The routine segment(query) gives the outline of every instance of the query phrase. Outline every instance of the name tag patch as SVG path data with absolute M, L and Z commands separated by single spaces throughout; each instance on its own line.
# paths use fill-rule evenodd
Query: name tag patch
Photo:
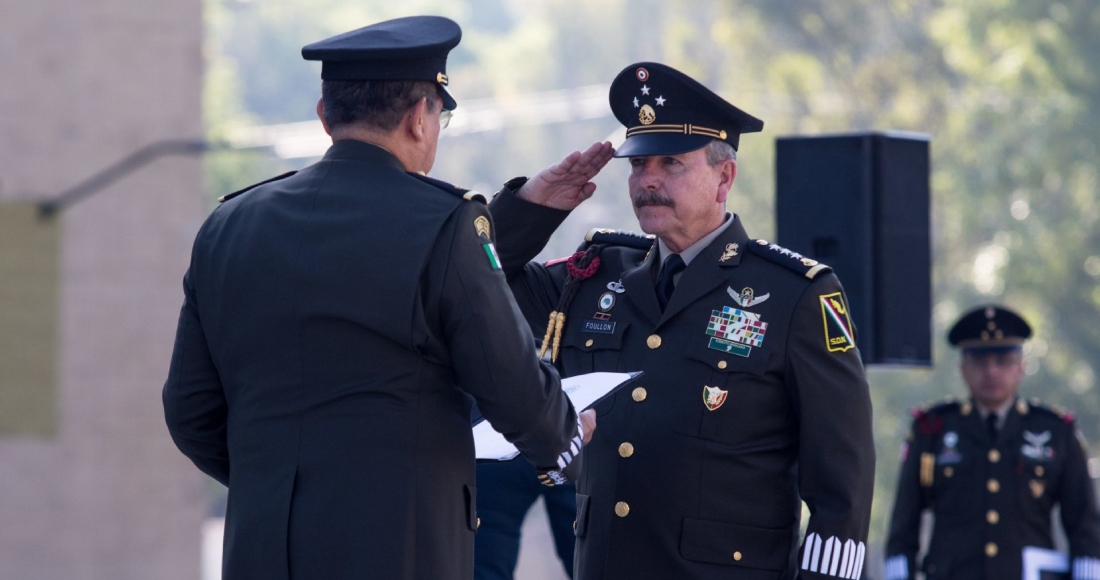
M 585 320 L 581 332 L 595 333 L 613 334 L 616 324 L 615 322 L 590 319 Z
M 708 348 L 743 357 L 748 357 L 751 353 L 752 348 L 746 345 L 736 343 L 712 337 L 709 342 Z

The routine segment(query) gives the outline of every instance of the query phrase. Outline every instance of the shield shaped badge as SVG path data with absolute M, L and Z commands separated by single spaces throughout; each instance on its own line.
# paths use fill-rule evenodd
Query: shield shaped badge
M 717 387 L 704 386 L 703 397 L 705 406 L 711 411 L 717 410 L 720 406 L 721 407 L 727 398 L 728 392 Z

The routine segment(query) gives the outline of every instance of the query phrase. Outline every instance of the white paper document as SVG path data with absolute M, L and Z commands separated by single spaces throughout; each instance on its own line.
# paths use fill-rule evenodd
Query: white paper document
M 562 389 L 568 397 L 578 413 L 589 408 L 637 376 L 642 373 L 618 373 L 598 372 L 571 377 L 562 381 Z M 519 453 L 515 446 L 508 442 L 503 435 L 494 430 L 488 421 L 483 420 L 473 427 L 476 455 L 477 460 L 490 460 L 505 461 L 515 458 Z
M 1059 578 L 1068 578 L 1069 564 L 1068 556 L 1058 551 L 1031 546 L 1025 546 L 1022 552 L 1023 563 L 1022 568 L 1022 580 L 1042 580 L 1044 576 L 1051 576 L 1043 572 L 1054 574 Z

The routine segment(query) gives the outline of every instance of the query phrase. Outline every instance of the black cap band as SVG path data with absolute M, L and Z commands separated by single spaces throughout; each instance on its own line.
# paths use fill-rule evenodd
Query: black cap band
M 446 78 L 446 58 L 435 58 L 344 61 L 323 61 L 321 76 L 322 80 L 418 80 L 438 82 L 441 74 Z

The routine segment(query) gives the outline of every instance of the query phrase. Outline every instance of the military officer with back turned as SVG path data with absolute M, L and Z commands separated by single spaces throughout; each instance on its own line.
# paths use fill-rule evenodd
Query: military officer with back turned
M 556 371 L 540 362 L 502 274 L 494 247 L 494 229 L 483 198 L 424 175 L 433 167 L 438 138 L 456 104 L 447 90 L 446 57 L 461 37 L 458 24 L 441 17 L 411 17 L 379 23 L 304 47 L 304 58 L 322 61 L 322 95 L 317 111 L 334 143 L 318 163 L 229 196 L 204 223 L 195 240 L 170 371 L 163 392 L 166 423 L 176 445 L 203 471 L 228 487 L 223 574 L 226 579 L 467 579 L 472 577 L 474 533 L 477 527 L 474 449 L 470 425 L 471 396 L 487 419 L 513 442 L 548 480 L 563 481 L 575 470 L 582 436 L 575 411 L 562 392 Z M 585 164 L 563 163 L 562 173 Z M 582 175 L 580 188 L 593 188 Z

